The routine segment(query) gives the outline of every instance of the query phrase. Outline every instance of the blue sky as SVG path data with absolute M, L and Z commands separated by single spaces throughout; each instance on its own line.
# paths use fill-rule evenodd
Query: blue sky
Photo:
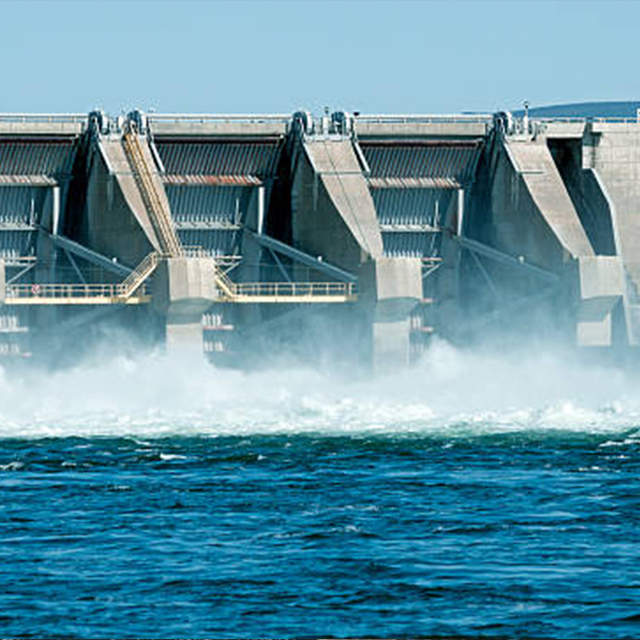
M 435 113 L 516 108 L 527 98 L 533 106 L 574 101 L 638 99 L 640 94 L 637 66 L 640 29 L 640 2 L 559 0 L 446 1 L 268 2 L 115 1 L 35 2 L 0 1 L 1 111 L 87 111 L 99 106 L 114 114 L 133 107 L 168 112 L 291 112 L 301 107 L 319 113 L 324 106 L 368 113 Z

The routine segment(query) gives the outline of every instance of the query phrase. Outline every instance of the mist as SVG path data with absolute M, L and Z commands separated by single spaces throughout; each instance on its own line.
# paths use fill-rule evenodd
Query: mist
M 290 434 L 410 434 L 463 436 L 489 433 L 569 431 L 593 433 L 622 433 L 640 426 L 640 404 L 637 375 L 618 366 L 587 362 L 575 351 L 532 344 L 502 351 L 493 347 L 458 348 L 435 338 L 418 363 L 398 372 L 375 377 L 341 367 L 334 370 L 328 362 L 316 367 L 283 361 L 251 372 L 214 367 L 198 354 L 169 355 L 160 351 L 107 355 L 105 349 L 70 368 L 53 370 L 0 368 L 0 437 L 135 436 Z

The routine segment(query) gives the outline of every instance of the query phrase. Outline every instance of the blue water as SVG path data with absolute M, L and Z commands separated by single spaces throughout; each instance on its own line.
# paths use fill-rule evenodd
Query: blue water
M 349 383 L 309 372 L 266 372 L 244 375 L 155 362 L 153 367 L 120 360 L 99 374 L 93 368 L 40 378 L 39 400 L 32 400 L 33 379 L 21 382 L 5 377 L 0 386 L 0 636 L 4 637 L 158 638 L 347 637 L 468 637 L 631 638 L 640 636 L 640 426 L 634 379 L 613 370 L 579 368 L 542 359 L 508 362 L 463 355 L 442 346 L 421 369 L 397 378 Z M 202 374 L 197 383 L 186 375 Z

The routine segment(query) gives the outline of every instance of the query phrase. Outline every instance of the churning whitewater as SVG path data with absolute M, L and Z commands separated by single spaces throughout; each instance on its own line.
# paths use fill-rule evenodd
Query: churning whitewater
M 373 378 L 328 367 L 312 369 L 284 362 L 251 373 L 215 368 L 197 356 L 180 358 L 154 352 L 134 357 L 120 356 L 90 360 L 71 369 L 14 376 L 0 368 L 0 436 L 23 438 L 77 436 L 126 436 L 280 434 L 312 433 L 325 434 L 410 433 L 456 437 L 517 431 L 551 432 L 561 430 L 591 433 L 617 432 L 635 428 L 640 422 L 640 395 L 637 376 L 616 367 L 582 363 L 574 353 L 531 348 L 510 351 L 507 355 L 483 350 L 460 350 L 443 341 L 435 341 L 417 365 L 400 373 Z

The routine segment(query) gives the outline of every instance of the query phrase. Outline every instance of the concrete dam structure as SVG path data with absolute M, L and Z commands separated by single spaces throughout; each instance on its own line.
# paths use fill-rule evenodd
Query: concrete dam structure
M 0 114 L 0 356 L 3 362 L 25 358 L 70 359 L 106 338 L 115 349 L 130 337 L 134 343 L 204 351 L 213 362 L 233 366 L 288 349 L 306 358 L 327 354 L 383 370 L 411 363 L 436 335 L 461 344 L 494 333 L 555 334 L 580 348 L 630 351 L 640 342 L 640 120 L 617 118 L 515 118 L 509 113 L 480 115 L 368 116 L 341 112 L 315 117 L 305 111 L 289 115 L 158 115 L 137 111 L 115 119 L 98 110 L 89 114 Z

